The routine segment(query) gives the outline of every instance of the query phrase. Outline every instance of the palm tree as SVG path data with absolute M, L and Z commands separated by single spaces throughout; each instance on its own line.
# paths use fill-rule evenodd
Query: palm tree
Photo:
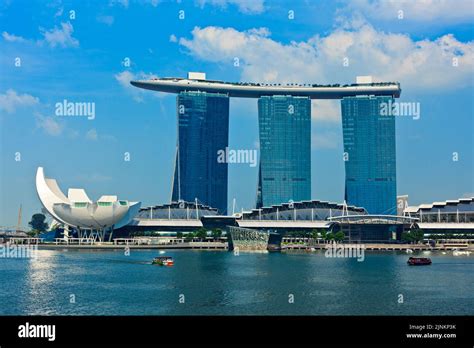
M 334 235 L 334 239 L 339 242 L 343 241 L 345 237 L 345 236 L 344 232 L 340 231 L 338 232 Z
M 320 233 L 321 237 L 322 238 L 325 243 L 328 238 L 328 234 L 326 230 L 324 229 L 322 229 Z

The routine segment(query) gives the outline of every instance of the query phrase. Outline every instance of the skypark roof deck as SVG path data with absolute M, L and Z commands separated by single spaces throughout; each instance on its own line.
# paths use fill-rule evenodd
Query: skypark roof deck
M 400 97 L 401 91 L 400 84 L 396 82 L 370 83 L 359 83 L 347 85 L 342 85 L 336 84 L 330 85 L 308 84 L 272 84 L 262 83 L 228 82 L 200 79 L 196 79 L 172 78 L 158 78 L 147 80 L 130 81 L 132 85 L 140 88 L 169 93 L 179 93 L 185 91 L 196 91 L 227 94 L 231 97 L 252 98 L 258 98 L 262 96 L 275 95 L 280 95 L 303 96 L 313 99 L 340 99 L 344 97 L 362 95 L 387 96 Z

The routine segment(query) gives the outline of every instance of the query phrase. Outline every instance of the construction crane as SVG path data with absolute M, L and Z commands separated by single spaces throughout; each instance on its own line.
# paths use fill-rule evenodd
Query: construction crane
M 22 205 L 20 204 L 19 212 L 18 215 L 18 219 L 16 232 L 21 232 L 20 227 L 21 229 L 22 215 Z

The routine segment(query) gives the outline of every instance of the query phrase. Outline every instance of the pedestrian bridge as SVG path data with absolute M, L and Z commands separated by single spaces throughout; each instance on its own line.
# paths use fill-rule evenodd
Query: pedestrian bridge
M 317 220 L 312 221 L 310 220 L 235 220 L 239 227 L 248 228 L 256 228 L 275 229 L 282 228 L 301 229 L 321 228 L 328 229 L 335 223 L 331 221 Z
M 128 226 L 147 227 L 168 228 L 185 227 L 192 227 L 199 228 L 203 227 L 203 222 L 199 219 L 146 219 L 140 218 L 142 219 L 136 219 L 131 222 Z
M 418 223 L 419 228 L 422 229 L 432 229 L 449 230 L 451 229 L 474 230 L 474 223 L 470 223 L 462 222 L 459 223 L 452 222 L 448 223 Z

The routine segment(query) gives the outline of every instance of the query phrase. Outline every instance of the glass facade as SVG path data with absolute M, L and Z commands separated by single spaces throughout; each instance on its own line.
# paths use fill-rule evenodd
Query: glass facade
M 229 97 L 225 94 L 197 92 L 180 92 L 177 97 L 178 139 L 172 195 L 172 201 L 182 200 L 192 202 L 197 198 L 199 203 L 205 204 L 218 209 L 221 214 L 225 214 L 227 210 L 228 163 L 218 163 L 218 150 L 225 150 L 228 145 L 229 113 Z
M 381 103 L 393 102 L 393 98 L 388 96 L 365 96 L 363 97 L 346 97 L 341 100 L 342 122 L 343 130 L 345 170 L 346 174 L 345 185 L 345 197 L 347 204 L 363 207 L 371 214 L 382 214 L 395 215 L 397 211 L 396 182 L 395 116 L 380 116 Z
M 310 200 L 311 196 L 311 100 L 307 97 L 280 96 L 265 96 L 258 99 L 259 134 L 260 140 L 260 162 L 257 195 L 257 207 L 268 206 L 294 201 Z

